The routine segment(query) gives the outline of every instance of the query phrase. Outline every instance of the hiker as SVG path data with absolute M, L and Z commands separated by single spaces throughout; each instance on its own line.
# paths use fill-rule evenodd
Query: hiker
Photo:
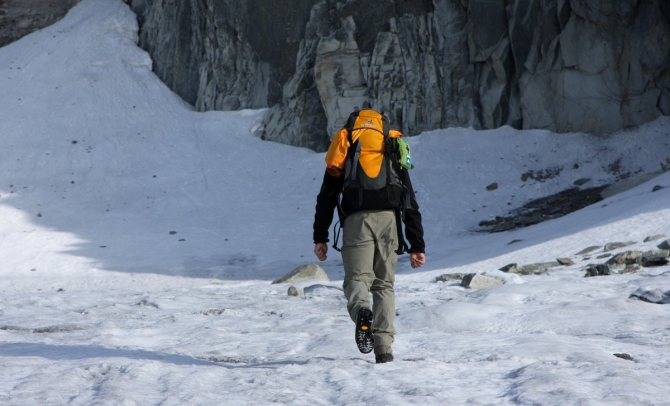
M 352 113 L 345 127 L 335 134 L 326 156 L 327 167 L 317 199 L 313 237 L 315 245 L 314 252 L 320 261 L 327 259 L 329 230 L 336 207 L 343 232 L 343 243 L 341 251 L 345 273 L 343 287 L 348 303 L 347 308 L 351 318 L 356 323 L 355 337 L 359 350 L 363 353 L 374 351 L 376 363 L 391 362 L 393 358 L 391 346 L 394 340 L 395 329 L 393 324 L 395 313 L 394 284 L 398 255 L 408 251 L 412 268 L 421 267 L 425 262 L 423 232 L 421 217 L 408 172 L 412 166 L 407 143 L 401 140 L 402 133 L 389 129 L 388 117 L 374 110 L 364 109 Z M 335 248 L 340 234 L 336 224 L 334 228 Z M 410 244 L 409 250 L 403 236 L 402 221 L 405 225 L 405 235 Z M 399 148 L 405 150 L 406 154 L 400 154 Z M 372 308 L 370 304 L 370 292 L 372 296 Z

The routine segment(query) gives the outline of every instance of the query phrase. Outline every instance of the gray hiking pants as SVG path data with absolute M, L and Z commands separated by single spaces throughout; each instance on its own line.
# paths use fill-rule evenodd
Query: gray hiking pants
M 347 308 L 351 318 L 355 323 L 360 307 L 370 307 L 370 291 L 372 294 L 373 326 L 375 347 L 385 345 L 390 347 L 394 340 L 395 329 L 393 325 L 395 313 L 394 283 L 397 264 L 397 255 L 395 251 L 398 247 L 395 212 L 389 210 L 359 211 L 346 218 L 343 230 L 343 240 L 342 255 L 345 274 L 343 286 L 345 295 L 348 301 Z

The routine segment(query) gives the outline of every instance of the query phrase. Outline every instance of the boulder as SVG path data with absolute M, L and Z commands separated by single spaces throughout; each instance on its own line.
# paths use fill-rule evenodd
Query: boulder
M 314 263 L 309 264 L 303 265 L 296 268 L 284 276 L 272 282 L 273 284 L 284 283 L 294 283 L 312 279 L 319 280 L 330 281 L 325 271 L 318 265 Z
M 290 286 L 288 289 L 287 294 L 290 296 L 298 296 L 300 295 L 300 291 L 297 287 L 293 286 Z
M 472 273 L 465 276 L 462 281 L 461 284 L 462 287 L 476 290 L 485 288 L 493 286 L 501 285 L 505 282 L 503 280 L 496 277 L 487 276 L 479 274 Z
M 657 248 L 663 250 L 670 250 L 670 240 L 665 240 L 658 245 L 657 244 Z
M 657 240 L 666 237 L 666 235 L 661 234 L 659 235 L 654 235 L 646 237 L 643 241 L 644 242 L 649 242 Z M 660 247 L 659 247 L 661 249 L 665 249 Z M 670 245 L 669 246 L 670 248 Z
M 630 265 L 636 263 L 636 259 L 642 255 L 642 251 L 625 251 L 627 252 L 620 253 L 615 255 L 605 263 L 609 265 Z
M 601 246 L 590 246 L 576 253 L 575 255 L 586 255 L 603 247 Z
M 567 266 L 574 265 L 574 261 L 572 259 L 568 258 L 557 258 L 556 260 L 560 265 Z
M 516 263 L 511 263 L 501 268 L 498 269 L 503 272 L 517 273 L 518 269 L 518 268 Z
M 626 242 L 614 242 L 605 244 L 604 249 L 605 252 L 610 251 L 621 248 L 636 244 L 637 243 L 633 241 L 630 241 Z
M 668 258 L 670 255 L 670 251 L 661 249 L 659 250 L 652 250 L 644 252 L 640 256 L 636 258 L 636 263 L 637 263 L 645 267 L 661 266 L 668 263 Z
M 614 353 L 613 355 L 618 358 L 620 358 L 629 361 L 633 361 L 633 359 L 629 354 L 625 353 Z
M 438 282 L 449 282 L 462 281 L 462 280 L 465 276 L 465 274 L 459 273 L 456 273 L 452 274 L 444 274 L 437 277 L 436 277 L 435 281 Z
M 611 270 L 609 265 L 605 264 L 589 264 L 587 267 L 585 277 L 599 276 L 604 275 L 611 275 Z
M 638 273 L 642 271 L 643 269 L 643 267 L 641 265 L 637 264 L 630 264 L 632 265 L 628 265 L 620 272 L 623 274 L 634 273 Z
M 523 275 L 540 274 L 547 272 L 550 269 L 556 267 L 561 266 L 560 262 L 554 261 L 552 262 L 536 263 L 532 264 L 524 265 L 518 268 L 516 273 Z
M 670 303 L 670 291 L 665 292 L 660 289 L 646 290 L 642 288 L 639 288 L 628 297 L 631 298 L 638 299 L 646 302 L 660 304 L 665 304 Z

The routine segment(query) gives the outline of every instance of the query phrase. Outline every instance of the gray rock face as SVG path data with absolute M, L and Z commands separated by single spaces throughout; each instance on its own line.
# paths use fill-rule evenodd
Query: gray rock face
M 0 47 L 8 44 L 32 32 L 36 31 L 54 23 L 62 18 L 67 12 L 71 8 L 81 0 L 0 0 Z
M 270 107 L 260 137 L 324 151 L 330 135 L 341 126 L 353 107 L 367 105 L 387 112 L 394 126 L 408 135 L 451 126 L 469 126 L 479 129 L 510 125 L 517 128 L 540 128 L 558 132 L 581 131 L 595 133 L 607 133 L 646 122 L 670 111 L 670 8 L 666 0 L 516 0 L 493 2 L 486 0 L 381 1 L 253 0 L 242 2 L 230 0 L 127 0 L 141 21 L 141 45 L 152 54 L 157 75 L 198 110 Z

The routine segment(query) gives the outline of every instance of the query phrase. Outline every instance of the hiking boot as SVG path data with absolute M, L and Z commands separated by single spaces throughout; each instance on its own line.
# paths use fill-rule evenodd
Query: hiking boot
M 374 348 L 375 356 L 376 363 L 385 363 L 393 361 L 393 357 L 391 347 L 389 346 L 381 345 L 383 346 L 378 346 Z
M 393 354 L 391 353 L 385 353 L 383 354 L 379 354 L 375 355 L 376 364 L 377 363 L 385 363 L 393 361 Z
M 374 337 L 372 324 L 373 320 L 373 313 L 368 307 L 361 307 L 358 313 L 355 334 L 355 340 L 360 352 L 363 353 L 369 353 L 373 350 L 374 342 Z

